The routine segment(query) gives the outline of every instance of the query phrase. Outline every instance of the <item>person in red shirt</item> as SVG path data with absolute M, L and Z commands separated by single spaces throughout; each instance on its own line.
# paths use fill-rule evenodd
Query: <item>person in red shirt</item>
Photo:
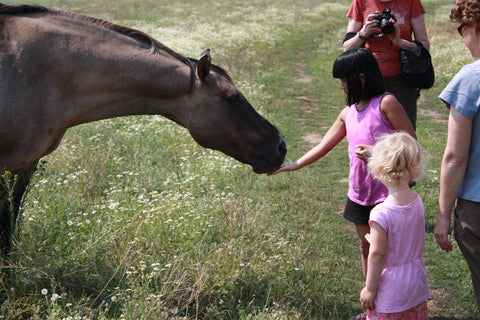
M 424 48 L 429 49 L 429 42 L 424 19 L 425 10 L 419 0 L 354 0 L 347 14 L 349 21 L 343 46 L 344 52 L 354 47 L 364 47 L 373 53 L 377 60 L 388 91 L 394 94 L 405 110 L 414 128 L 416 128 L 417 107 L 418 89 L 410 86 L 407 80 L 402 77 L 401 70 L 401 62 L 399 56 L 399 49 L 411 49 L 417 46 L 412 37 L 423 44 Z M 389 19 L 395 28 L 390 34 L 383 34 L 379 28 L 379 21 L 375 18 L 387 8 L 389 9 L 396 19 Z

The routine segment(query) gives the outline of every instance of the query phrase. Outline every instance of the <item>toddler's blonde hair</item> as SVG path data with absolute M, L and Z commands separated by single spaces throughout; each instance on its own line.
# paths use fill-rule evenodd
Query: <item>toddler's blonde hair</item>
M 417 140 L 405 132 L 397 132 L 385 135 L 381 137 L 375 145 L 368 163 L 368 169 L 375 178 L 387 185 L 397 185 L 401 180 L 406 179 L 410 182 L 417 181 L 424 173 L 426 166 L 423 155 L 422 149 Z

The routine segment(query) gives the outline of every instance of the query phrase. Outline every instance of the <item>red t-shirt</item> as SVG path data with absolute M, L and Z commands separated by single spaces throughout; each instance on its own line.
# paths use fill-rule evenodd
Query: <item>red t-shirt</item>
M 421 0 L 393 0 L 389 1 L 381 0 L 353 0 L 352 4 L 347 14 L 348 18 L 364 23 L 368 15 L 374 13 L 382 13 L 385 8 L 390 8 L 392 13 L 395 17 L 398 25 L 401 31 L 401 38 L 412 42 L 412 34 L 411 19 L 426 13 L 420 1 Z M 399 48 L 392 44 L 387 35 L 379 38 L 369 37 L 366 42 L 365 48 L 372 52 L 378 61 L 381 72 L 383 76 L 393 76 L 401 73 L 401 63 L 399 59 Z

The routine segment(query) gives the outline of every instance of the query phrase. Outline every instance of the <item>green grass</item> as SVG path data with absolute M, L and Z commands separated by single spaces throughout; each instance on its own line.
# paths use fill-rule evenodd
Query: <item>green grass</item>
M 0 282 L 0 319 L 345 319 L 360 312 L 359 293 L 363 286 L 357 237 L 351 225 L 341 217 L 347 190 L 348 161 L 345 141 L 320 161 L 298 172 L 269 177 L 255 174 L 250 169 L 219 153 L 198 147 L 184 129 L 163 118 L 155 116 L 121 118 L 84 125 L 69 130 L 58 150 L 44 160 L 24 204 L 20 236 L 15 256 L 14 277 Z M 96 16 L 145 31 L 181 54 L 195 58 L 206 48 L 211 48 L 213 62 L 227 69 L 240 89 L 259 112 L 279 127 L 289 144 L 288 161 L 295 160 L 312 146 L 311 137 L 318 139 L 324 134 L 345 103 L 339 82 L 331 76 L 332 63 L 340 52 L 347 21 L 345 15 L 351 1 L 247 1 L 164 1 L 98 0 L 94 1 L 29 1 Z M 430 315 L 432 319 L 474 319 L 480 317 L 475 305 L 468 268 L 457 247 L 450 255 L 440 252 L 433 235 L 437 204 L 439 168 L 446 137 L 447 111 L 436 96 L 462 65 L 473 60 L 448 19 L 451 1 L 423 0 L 437 79 L 433 89 L 424 91 L 419 108 L 418 138 L 430 155 L 428 175 L 415 187 L 427 207 L 427 241 L 424 255 L 432 294 Z

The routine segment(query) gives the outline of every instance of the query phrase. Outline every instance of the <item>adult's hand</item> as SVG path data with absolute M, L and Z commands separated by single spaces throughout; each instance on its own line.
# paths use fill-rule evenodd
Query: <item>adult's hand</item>
M 448 237 L 451 221 L 451 219 L 449 215 L 444 215 L 440 214 L 437 216 L 437 220 L 434 229 L 434 233 L 436 241 L 442 250 L 448 252 L 452 251 L 453 247 L 451 242 L 449 241 Z
M 373 13 L 375 14 L 369 14 L 366 19 L 364 23 L 360 32 L 361 33 L 367 38 L 373 34 L 379 33 L 380 29 L 379 28 L 379 21 L 373 18 L 379 14 L 377 13 Z

